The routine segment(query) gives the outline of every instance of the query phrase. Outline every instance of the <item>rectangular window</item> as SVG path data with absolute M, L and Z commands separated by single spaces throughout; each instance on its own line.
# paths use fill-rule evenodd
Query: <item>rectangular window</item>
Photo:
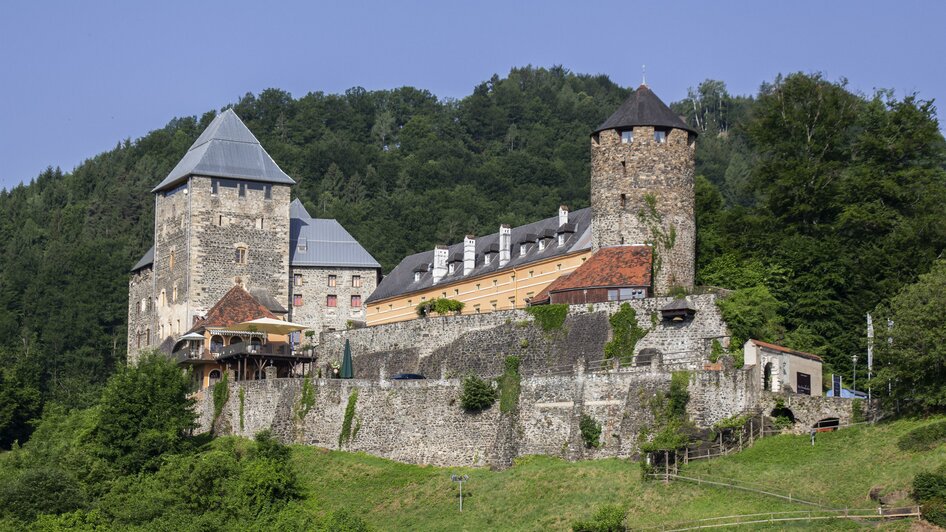
M 360 308 L 362 303 L 361 302 L 361 296 L 359 295 L 352 295 L 351 298 L 351 307 L 356 308 Z
M 247 251 L 246 248 L 240 247 L 235 249 L 235 262 L 238 264 L 246 264 L 246 255 Z
M 293 277 L 293 282 L 294 286 L 298 287 L 303 285 L 303 278 L 302 274 L 294 274 Z
M 622 131 L 621 136 L 621 140 L 623 144 L 631 143 L 633 139 L 633 131 L 631 130 L 625 130 L 627 131 Z
M 810 375 L 805 373 L 797 372 L 796 375 L 796 393 L 806 395 L 811 395 L 811 379 Z
M 655 131 L 654 134 L 654 139 L 656 143 L 661 144 L 666 142 L 666 132 L 664 131 Z
M 622 208 L 626 207 L 626 194 L 621 194 L 620 197 L 620 205 Z
M 264 225 L 263 218 L 261 217 L 256 220 L 256 228 L 260 230 L 264 229 Z
M 337 284 L 337 276 L 335 275 L 329 275 L 328 278 L 328 286 L 331 287 L 335 287 Z
M 212 179 L 211 186 L 212 184 L 212 189 L 211 191 L 212 195 L 217 195 L 219 192 L 219 180 L 215 179 Z
M 362 281 L 361 276 L 357 275 L 353 275 L 352 278 L 352 287 L 361 287 L 362 285 Z
M 608 301 L 617 301 L 619 296 L 619 293 L 617 289 L 609 289 L 608 292 Z
M 298 307 L 303 305 L 303 298 L 302 294 L 294 294 L 293 297 L 293 305 Z
M 171 249 L 170 253 L 169 262 L 169 268 L 173 270 L 175 263 L 175 251 Z
M 218 215 L 218 221 L 217 219 L 218 225 L 218 227 L 222 227 L 223 225 L 223 217 L 222 215 Z
M 265 185 L 264 190 L 264 196 L 266 200 L 272 199 L 272 186 L 270 185 Z
M 335 295 L 327 295 L 326 298 L 326 306 L 329 307 L 337 307 L 337 296 Z
M 244 183 L 239 183 L 239 197 L 244 198 L 246 197 L 246 184 Z

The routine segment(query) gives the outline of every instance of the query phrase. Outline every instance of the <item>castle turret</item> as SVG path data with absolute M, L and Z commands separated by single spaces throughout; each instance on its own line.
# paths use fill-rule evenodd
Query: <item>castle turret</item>
M 692 288 L 695 276 L 695 245 L 696 239 L 694 181 L 696 132 L 685 123 L 645 85 L 641 85 L 591 136 L 591 190 L 593 251 L 610 246 L 630 244 L 649 244 L 653 246 L 653 282 L 656 295 L 665 295 L 675 286 Z

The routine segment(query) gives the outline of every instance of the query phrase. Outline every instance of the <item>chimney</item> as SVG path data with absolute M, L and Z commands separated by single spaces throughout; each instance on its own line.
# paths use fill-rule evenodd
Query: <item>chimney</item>
M 561 205 L 559 209 L 559 227 L 560 227 L 568 223 L 568 219 L 569 211 L 568 207 L 565 205 Z
M 475 267 L 475 239 L 474 235 L 467 235 L 464 240 L 463 263 L 463 275 L 469 275 Z
M 499 267 L 503 267 L 510 261 L 511 255 L 511 230 L 510 226 L 506 224 L 501 224 L 499 232 Z
M 448 250 L 447 246 L 437 245 L 434 250 L 434 254 L 432 275 L 434 284 L 438 283 L 447 273 L 447 268 Z

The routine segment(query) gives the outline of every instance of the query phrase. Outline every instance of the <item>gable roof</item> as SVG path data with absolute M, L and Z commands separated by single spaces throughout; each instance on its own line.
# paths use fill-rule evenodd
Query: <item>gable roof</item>
M 261 145 L 257 139 L 232 109 L 228 109 L 218 115 L 191 146 L 188 151 L 168 175 L 152 192 L 157 192 L 173 188 L 191 175 L 195 175 L 240 179 L 252 181 L 292 185 L 296 182 L 283 172 Z
M 566 277 L 559 278 L 549 289 L 550 293 L 560 292 L 579 289 L 616 287 L 638 287 L 651 285 L 651 272 L 652 250 L 650 246 L 642 245 L 626 245 L 603 248 L 598 251 Z
M 636 126 L 649 126 L 668 127 L 682 129 L 697 134 L 696 130 L 689 126 L 676 114 L 646 85 L 642 84 L 637 90 L 633 92 L 611 116 L 594 131 L 594 133 L 611 129 L 626 129 Z
M 131 272 L 136 272 L 144 268 L 152 265 L 154 260 L 154 254 L 155 248 L 153 245 L 133 267 L 132 266 Z
M 300 200 L 296 198 L 290 205 L 290 266 L 319 266 L 352 267 L 374 269 L 380 269 L 380 264 L 335 219 L 317 219 L 311 217 Z
M 197 321 L 187 333 L 208 328 L 224 328 L 255 319 L 264 318 L 279 319 L 273 313 L 239 285 L 235 285 L 216 303 L 210 309 L 205 318 Z
M 558 215 L 511 229 L 511 255 L 508 263 L 500 268 L 498 259 L 499 241 L 499 232 L 475 239 L 475 267 L 469 274 L 464 275 L 461 267 L 452 274 L 445 275 L 435 286 L 430 266 L 433 262 L 433 249 L 407 256 L 386 276 L 367 300 L 366 304 L 393 297 L 441 286 L 447 286 L 456 281 L 466 280 L 482 275 L 519 267 L 529 263 L 589 249 L 591 245 L 591 208 L 585 208 L 569 213 L 568 223 L 560 227 Z M 520 254 L 519 247 L 523 242 L 534 242 L 542 235 L 555 235 L 560 229 L 566 238 L 564 245 L 560 247 L 554 239 L 541 251 L 533 244 L 524 256 Z M 462 257 L 464 243 L 460 242 L 448 247 L 448 257 L 458 254 Z M 492 256 L 490 263 L 485 263 L 484 256 L 488 251 Z M 419 279 L 415 281 L 414 273 L 419 273 Z
M 753 339 L 748 341 L 760 347 L 772 350 L 813 360 L 820 362 L 824 362 L 820 356 L 813 354 L 795 350 L 790 348 Z

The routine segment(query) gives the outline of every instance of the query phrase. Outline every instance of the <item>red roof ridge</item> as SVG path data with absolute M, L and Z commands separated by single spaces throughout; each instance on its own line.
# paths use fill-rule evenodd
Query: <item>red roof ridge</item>
M 226 327 L 254 319 L 263 318 L 280 319 L 240 285 L 235 285 L 215 303 L 207 313 L 205 318 L 198 320 L 188 332 L 193 332 L 201 328 L 216 327 Z

